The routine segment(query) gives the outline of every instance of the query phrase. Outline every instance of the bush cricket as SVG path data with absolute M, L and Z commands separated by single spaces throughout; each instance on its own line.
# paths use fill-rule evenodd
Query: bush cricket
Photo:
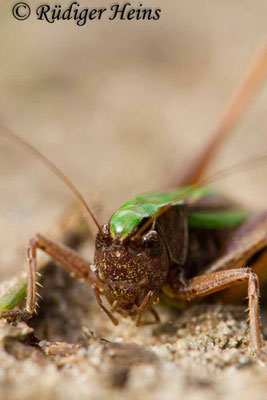
M 61 171 L 35 148 L 3 126 L 0 133 L 25 148 L 50 168 L 74 193 L 84 205 L 98 229 L 95 241 L 95 255 L 93 264 L 82 258 L 78 253 L 39 234 L 28 243 L 28 279 L 8 290 L 0 299 L 1 316 L 9 319 L 30 316 L 36 309 L 37 262 L 36 257 L 37 249 L 41 249 L 74 275 L 87 281 L 92 287 L 98 304 L 114 324 L 119 324 L 114 313 L 135 318 L 136 326 L 141 326 L 144 312 L 149 310 L 157 323 L 160 319 L 153 305 L 159 302 L 161 296 L 182 305 L 189 301 L 244 283 L 248 285 L 248 294 L 251 348 L 258 357 L 265 359 L 260 330 L 258 301 L 259 297 L 259 288 L 258 273 L 266 280 L 267 274 L 261 274 L 267 253 L 267 211 L 255 216 L 250 216 L 248 212 L 216 193 L 206 185 L 217 179 L 216 175 L 205 178 L 206 171 L 221 145 L 242 113 L 251 97 L 267 73 L 267 46 L 265 45 L 252 63 L 245 78 L 231 100 L 211 139 L 183 176 L 176 177 L 167 191 L 149 193 L 137 196 L 122 205 L 111 217 L 107 224 L 101 225 L 79 191 Z M 21 311 L 16 307 L 26 298 L 25 310 Z M 102 300 L 103 296 L 109 304 L 109 310 Z

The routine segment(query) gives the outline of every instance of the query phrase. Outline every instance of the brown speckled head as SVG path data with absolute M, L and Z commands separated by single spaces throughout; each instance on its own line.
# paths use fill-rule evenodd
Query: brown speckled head
M 96 238 L 96 246 L 94 262 L 98 279 L 104 286 L 104 292 L 111 304 L 116 304 L 115 310 L 125 315 L 135 314 L 136 306 L 140 306 L 144 298 L 149 291 L 157 293 L 164 283 L 168 273 L 168 253 L 163 239 L 155 230 L 150 230 L 141 237 L 137 243 L 132 241 L 128 237 L 127 241 L 122 241 L 118 238 L 112 238 L 109 234 L 109 227 L 104 225 L 103 229 L 107 235 L 105 241 L 99 233 Z

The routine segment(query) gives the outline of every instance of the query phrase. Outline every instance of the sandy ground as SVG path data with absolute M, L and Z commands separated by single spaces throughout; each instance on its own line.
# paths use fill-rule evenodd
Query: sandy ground
M 174 170 L 183 170 L 208 138 L 233 90 L 242 76 L 249 61 L 266 34 L 266 1 L 210 1 L 199 2 L 157 0 L 163 14 L 159 21 L 99 21 L 78 28 L 72 21 L 47 25 L 31 17 L 26 21 L 16 21 L 11 14 L 12 1 L 0 4 L 0 33 L 1 49 L 0 100 L 1 120 L 55 161 L 81 190 L 104 222 L 120 204 L 134 194 L 159 188 L 165 184 Z M 126 321 L 118 328 L 110 327 L 88 293 L 88 288 L 73 286 L 69 293 L 77 299 L 78 317 L 64 318 L 63 325 L 58 312 L 50 329 L 41 329 L 49 319 L 49 314 L 39 321 L 39 333 L 44 340 L 76 343 L 81 340 L 81 348 L 74 348 L 69 362 L 62 356 L 44 356 L 44 349 L 36 348 L 5 338 L 29 335 L 18 328 L 12 335 L 6 331 L 11 327 L 1 326 L 2 336 L 0 377 L 1 389 L 7 398 L 68 398 L 144 397 L 155 398 L 182 396 L 188 398 L 236 398 L 242 389 L 242 398 L 263 399 L 267 389 L 267 369 L 247 356 L 246 324 L 243 309 L 199 306 L 181 315 L 162 309 L 163 323 L 158 329 L 152 326 L 136 330 Z M 73 201 L 73 195 L 54 176 L 30 156 L 1 138 L 0 143 L 0 241 L 0 276 L 2 280 L 10 278 L 23 270 L 26 243 L 37 232 L 53 232 L 53 226 L 64 208 Z M 212 170 L 217 170 L 266 151 L 266 88 L 262 88 L 222 150 Z M 267 193 L 265 182 L 266 168 L 264 164 L 254 171 L 237 175 L 216 184 L 219 189 L 255 209 L 265 208 Z M 63 312 L 67 300 L 64 286 L 69 279 L 64 275 L 53 289 L 58 303 L 61 295 Z M 81 250 L 91 259 L 93 247 L 89 244 Z M 128 360 L 127 342 L 136 343 L 140 348 L 130 348 Z M 95 334 L 81 334 L 83 325 Z M 131 353 L 137 354 L 137 360 L 131 360 Z M 85 293 L 78 302 L 77 293 Z M 50 298 L 46 291 L 43 298 Z M 155 3 L 147 0 L 146 5 Z

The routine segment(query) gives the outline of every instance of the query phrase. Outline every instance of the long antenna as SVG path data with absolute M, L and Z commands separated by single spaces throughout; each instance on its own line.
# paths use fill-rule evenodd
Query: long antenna
M 8 138 L 25 149 L 30 152 L 39 160 L 44 164 L 61 180 L 68 186 L 70 190 L 74 193 L 84 206 L 99 230 L 100 234 L 105 237 L 105 235 L 101 227 L 93 213 L 80 192 L 74 185 L 70 180 L 56 165 L 43 155 L 40 151 L 23 139 L 18 136 L 14 133 L 8 128 L 0 125 L 0 134 Z
M 151 224 L 154 221 L 179 201 L 183 200 L 191 194 L 195 190 L 202 187 L 213 183 L 229 176 L 237 173 L 244 172 L 244 169 L 249 170 L 255 168 L 263 162 L 267 162 L 267 155 L 266 153 L 240 162 L 236 164 L 226 168 L 217 171 L 211 175 L 187 187 L 184 187 L 185 190 L 179 194 L 171 201 L 164 206 L 161 207 L 154 216 L 148 219 L 140 228 L 133 237 L 138 240 L 141 236 Z
M 236 122 L 241 115 L 243 110 L 258 87 L 267 74 L 267 44 L 265 40 L 263 47 L 261 47 L 255 58 L 249 66 L 247 73 L 240 85 L 232 97 L 227 107 L 209 144 L 204 149 L 193 165 L 182 178 L 176 183 L 177 187 L 186 185 L 190 185 L 184 193 L 179 195 L 171 202 L 159 209 L 155 216 L 148 219 L 140 228 L 134 236 L 135 239 L 138 239 L 146 229 L 150 226 L 151 222 L 168 210 L 171 206 L 188 195 L 195 189 L 228 175 L 232 172 L 237 172 L 240 167 L 246 166 L 249 168 L 253 167 L 255 163 L 266 159 L 267 155 L 260 156 L 246 161 L 220 171 L 207 178 L 202 178 L 205 172 L 216 152 L 219 148 L 221 143 L 229 133 Z

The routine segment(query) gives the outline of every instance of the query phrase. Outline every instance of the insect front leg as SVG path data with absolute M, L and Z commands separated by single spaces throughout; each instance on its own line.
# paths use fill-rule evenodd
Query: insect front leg
M 263 352 L 260 330 L 259 309 L 258 300 L 259 302 L 259 283 L 257 275 L 252 272 L 250 268 L 239 268 L 223 271 L 219 271 L 214 273 L 197 276 L 189 280 L 187 288 L 183 287 L 178 288 L 173 295 L 180 300 L 192 299 L 205 296 L 228 288 L 246 282 L 248 283 L 249 316 L 250 332 L 251 346 L 256 355 L 265 360 L 267 359 L 267 354 Z
M 77 252 L 66 246 L 55 242 L 39 234 L 35 238 L 30 240 L 27 252 L 28 271 L 27 280 L 26 305 L 25 310 L 21 312 L 13 309 L 11 307 L 7 307 L 7 311 L 2 311 L 2 316 L 6 318 L 15 318 L 21 315 L 22 318 L 32 315 L 36 308 L 37 300 L 36 294 L 37 278 L 37 265 L 36 250 L 41 249 L 70 272 L 74 274 L 78 278 L 86 280 L 89 284 L 93 285 L 97 280 L 96 276 L 90 268 L 91 264 L 80 256 Z M 12 298 L 8 302 L 12 304 Z

